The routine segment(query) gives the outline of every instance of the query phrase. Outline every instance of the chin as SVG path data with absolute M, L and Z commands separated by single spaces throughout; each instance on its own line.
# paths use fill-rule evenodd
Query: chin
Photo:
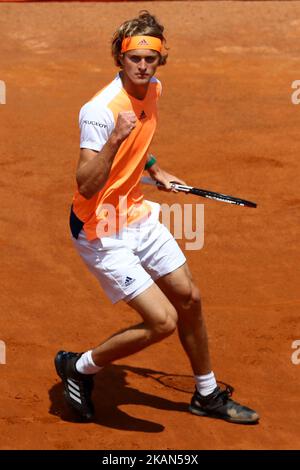
M 138 85 L 142 85 L 146 84 L 150 82 L 151 78 L 149 75 L 148 77 L 142 78 L 134 77 L 134 79 L 132 80 L 134 84 Z

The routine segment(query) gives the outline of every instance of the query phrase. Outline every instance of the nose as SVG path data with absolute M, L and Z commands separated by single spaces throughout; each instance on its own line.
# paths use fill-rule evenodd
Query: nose
M 138 66 L 139 64 L 139 70 L 144 71 L 147 69 L 147 64 L 144 58 L 142 58 L 139 63 Z

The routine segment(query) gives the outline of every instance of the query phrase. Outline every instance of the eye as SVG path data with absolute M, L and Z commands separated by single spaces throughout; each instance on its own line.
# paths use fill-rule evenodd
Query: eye
M 147 58 L 146 56 L 145 61 L 150 64 L 155 62 L 156 58 L 156 56 L 150 56 L 148 57 Z
M 133 56 L 129 56 L 130 61 L 132 61 L 134 63 L 139 63 L 142 59 L 144 57 L 139 56 L 131 55 Z M 148 56 L 144 58 L 146 63 L 150 64 L 155 62 L 157 58 L 156 56 Z
M 141 59 L 139 56 L 131 56 L 129 57 L 131 61 L 135 63 L 139 63 Z

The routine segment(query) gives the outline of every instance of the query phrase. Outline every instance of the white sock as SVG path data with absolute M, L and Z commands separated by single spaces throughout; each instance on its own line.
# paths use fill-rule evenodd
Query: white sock
M 98 366 L 94 363 L 94 362 L 92 358 L 92 350 L 90 350 L 86 352 L 82 354 L 82 355 L 77 362 L 76 361 L 75 367 L 77 371 L 83 374 L 94 374 L 98 372 L 103 368 Z
M 203 396 L 207 396 L 212 393 L 215 388 L 217 387 L 217 383 L 213 372 L 212 371 L 208 374 L 195 376 L 196 386 L 199 393 Z

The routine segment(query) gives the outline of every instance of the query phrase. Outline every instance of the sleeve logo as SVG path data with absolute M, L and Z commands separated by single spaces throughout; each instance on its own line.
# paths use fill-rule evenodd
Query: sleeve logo
M 98 126 L 98 127 L 107 129 L 108 127 L 107 125 L 96 121 L 85 120 L 84 119 L 83 124 L 88 125 Z

